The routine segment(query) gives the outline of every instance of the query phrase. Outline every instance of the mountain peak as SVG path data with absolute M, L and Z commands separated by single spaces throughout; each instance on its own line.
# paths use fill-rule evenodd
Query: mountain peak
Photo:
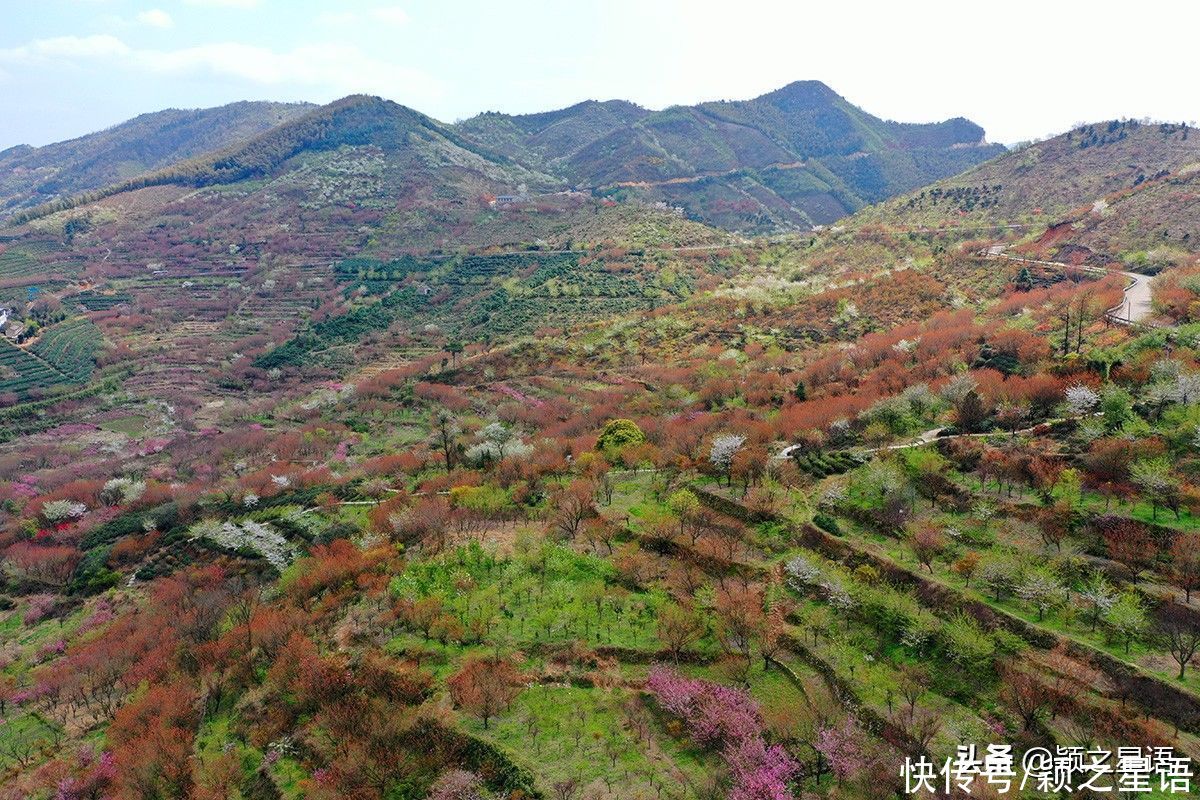
M 796 110 L 825 106 L 842 99 L 840 95 L 820 80 L 797 80 L 778 89 L 763 95 L 755 99 L 769 103 L 785 111 Z

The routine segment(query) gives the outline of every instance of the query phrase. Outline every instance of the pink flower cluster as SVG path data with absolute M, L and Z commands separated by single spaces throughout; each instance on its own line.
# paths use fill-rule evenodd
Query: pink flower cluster
M 98 426 L 87 423 L 67 423 L 46 432 L 46 437 L 61 438 L 68 438 L 83 433 L 99 430 Z
M 54 607 L 56 602 L 56 596 L 48 594 L 33 595 L 29 598 L 28 605 L 23 616 L 23 621 L 26 626 L 32 626 L 42 621 L 50 614 Z
M 800 768 L 781 745 L 768 745 L 763 736 L 763 726 L 757 703 L 744 691 L 702 680 L 685 678 L 672 670 L 656 667 L 647 678 L 646 689 L 664 710 L 683 721 L 692 740 L 701 745 L 720 748 L 733 778 L 733 787 L 729 795 L 730 800 L 793 800 L 788 783 Z
M 22 499 L 29 500 L 37 497 L 40 493 L 31 476 L 27 476 L 9 485 L 9 489 L 11 496 L 15 499 Z
M 505 395 L 519 402 L 524 403 L 534 408 L 541 408 L 545 407 L 546 403 L 538 398 L 527 395 L 504 384 L 501 384 L 494 387 L 495 391 Z
M 861 747 L 861 739 L 854 718 L 846 717 L 840 724 L 817 732 L 816 749 L 826 758 L 833 773 L 841 780 L 859 773 L 866 768 L 867 761 Z
M 77 630 L 77 633 L 81 634 L 102 626 L 110 622 L 116 617 L 112 605 L 106 600 L 102 599 L 97 604 L 95 609 L 89 618 L 82 623 Z
M 105 751 L 97 758 L 91 747 L 84 747 L 78 754 L 77 776 L 65 778 L 59 782 L 53 800 L 82 800 L 107 794 L 103 791 L 116 777 L 115 761 L 111 753 Z
M 67 645 L 65 640 L 60 639 L 55 641 L 44 644 L 38 651 L 38 659 L 43 662 L 60 655 L 66 652 Z
M 170 440 L 163 438 L 150 438 L 143 441 L 135 453 L 139 456 L 148 456 L 160 452 L 169 444 Z

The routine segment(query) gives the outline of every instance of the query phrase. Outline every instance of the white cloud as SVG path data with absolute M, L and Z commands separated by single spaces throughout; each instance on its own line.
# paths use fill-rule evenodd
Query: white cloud
M 0 64 L 34 64 L 40 67 L 57 63 L 102 62 L 146 73 L 181 77 L 212 76 L 231 78 L 260 86 L 281 87 L 344 94 L 361 92 L 384 95 L 411 104 L 426 103 L 442 95 L 442 84 L 424 72 L 367 54 L 354 45 L 332 43 L 302 46 L 286 51 L 277 51 L 264 47 L 233 42 L 208 44 L 172 50 L 132 48 L 111 34 L 84 37 L 63 37 L 35 40 L 15 48 L 0 50 Z
M 101 58 L 122 57 L 131 53 L 130 48 L 115 36 L 103 34 L 87 36 L 67 36 L 39 39 L 14 48 L 0 49 L 0 60 L 15 63 L 30 63 L 81 58 Z
M 406 11 L 401 6 L 383 6 L 364 10 L 344 10 L 324 12 L 318 15 L 314 20 L 318 26 L 337 25 L 344 25 L 382 24 L 393 26 L 400 26 L 408 23 L 409 17 Z
M 257 8 L 261 3 L 261 0 L 184 0 L 187 5 L 211 7 L 219 7 L 245 9 Z
M 367 13 L 375 20 L 395 25 L 401 25 L 407 23 L 409 19 L 407 12 L 402 8 L 398 6 L 392 6 L 373 9 Z
M 137 63 L 156 72 L 181 73 L 208 72 L 240 78 L 257 83 L 270 85 L 294 82 L 310 85 L 341 86 L 349 90 L 361 86 L 366 82 L 379 86 L 411 82 L 420 73 L 367 55 L 352 45 L 326 44 L 303 46 L 283 53 L 257 46 L 235 43 L 217 43 L 170 51 L 144 50 L 132 54 Z
M 138 23 L 152 27 L 163 29 L 173 28 L 174 22 L 170 14 L 163 10 L 155 8 L 140 12 L 135 16 Z

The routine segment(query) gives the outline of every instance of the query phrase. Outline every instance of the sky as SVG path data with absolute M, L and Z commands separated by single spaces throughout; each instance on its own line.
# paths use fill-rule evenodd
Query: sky
M 1200 8 L 1180 0 L 1066 2 L 1014 0 L 1004 3 L 928 0 L 873 2 L 775 0 L 341 0 L 0 0 L 0 149 L 20 143 L 40 145 L 95 131 L 148 111 L 205 107 L 246 99 L 323 102 L 359 92 L 381 95 L 450 123 L 486 110 L 521 113 L 555 109 L 586 99 L 628 99 L 652 109 L 707 100 L 750 98 L 800 79 L 820 79 L 854 104 L 880 117 L 920 123 L 963 115 L 984 126 L 990 141 L 1010 144 L 1062 132 L 1078 122 L 1128 117 L 1190 122 L 1200 117 L 1195 37 Z

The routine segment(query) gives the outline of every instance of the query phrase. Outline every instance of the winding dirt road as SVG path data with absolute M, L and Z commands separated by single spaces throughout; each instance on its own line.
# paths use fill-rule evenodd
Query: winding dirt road
M 1079 270 L 1096 274 L 1118 274 L 1124 276 L 1129 282 L 1125 289 L 1122 303 L 1106 311 L 1107 318 L 1118 324 L 1157 327 L 1156 323 L 1148 321 L 1152 315 L 1152 284 L 1155 277 L 1137 273 L 1093 267 L 1069 265 L 1065 263 L 1030 259 L 1007 255 L 1000 250 L 990 249 L 983 254 L 989 258 L 998 258 L 1064 270 Z M 943 428 L 934 428 L 907 442 L 861 451 L 865 454 L 891 450 L 898 450 L 924 446 L 940 438 Z M 800 445 L 794 444 L 786 447 L 774 457 L 778 460 L 787 460 Z M 996 431 L 982 434 L 957 434 L 963 437 L 996 435 Z M 1033 427 L 1016 433 L 1026 433 L 1032 431 Z
M 1116 321 L 1123 321 L 1129 323 L 1137 323 L 1150 324 L 1145 321 L 1152 315 L 1152 276 L 1129 272 L 1120 272 L 1131 281 L 1125 290 L 1124 302 L 1116 309 L 1109 312 L 1111 317 Z
M 1077 266 L 1063 263 L 1012 256 L 990 248 L 984 255 L 989 258 L 998 258 L 1062 270 L 1076 270 L 1098 275 L 1118 274 L 1124 276 L 1129 282 L 1125 289 L 1123 302 L 1119 305 L 1107 310 L 1106 314 L 1114 322 L 1122 324 L 1137 324 L 1154 327 L 1154 323 L 1148 321 L 1152 315 L 1152 284 L 1155 277 L 1138 273 L 1087 266 Z

